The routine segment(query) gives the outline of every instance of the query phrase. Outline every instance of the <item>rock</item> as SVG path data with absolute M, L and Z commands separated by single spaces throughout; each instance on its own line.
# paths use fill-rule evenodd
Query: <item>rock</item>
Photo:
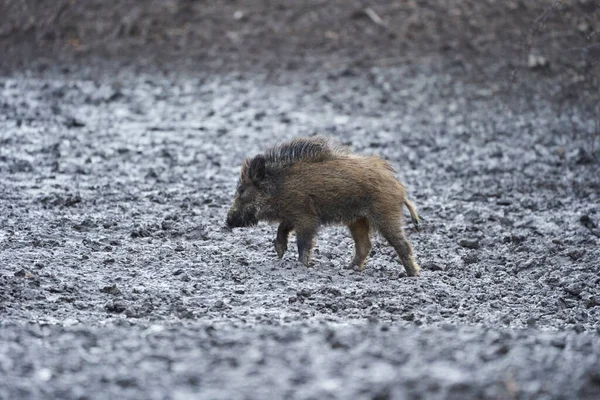
M 562 337 L 556 337 L 558 338 L 553 338 L 550 342 L 550 344 L 554 347 L 561 349 L 564 349 L 566 346 L 566 340 Z
M 196 227 L 189 231 L 185 234 L 185 239 L 190 240 L 205 240 L 209 239 L 203 227 Z
M 139 227 L 131 232 L 130 236 L 133 238 L 143 238 L 152 236 L 152 234 L 148 229 L 141 227 Z
M 576 283 L 572 283 L 566 287 L 566 291 L 570 294 L 574 296 L 579 296 L 579 294 L 583 291 L 584 287 L 583 283 L 579 282 L 574 282 Z
M 326 339 L 327 343 L 329 343 L 332 349 L 347 349 L 349 346 L 340 339 L 333 330 L 329 330 L 326 335 Z
M 595 162 L 595 158 L 592 153 L 587 151 L 586 149 L 580 148 L 579 148 L 574 156 L 575 163 L 581 165 L 593 164 Z
M 233 15 L 233 19 L 238 20 L 243 20 L 245 18 L 246 14 L 241 10 L 236 10 Z
M 106 286 L 100 289 L 101 292 L 104 293 L 110 294 L 114 296 L 122 295 L 120 290 L 115 283 L 112 285 Z
M 406 321 L 413 321 L 415 320 L 415 316 L 413 312 L 409 312 L 401 315 L 401 318 Z
M 321 288 L 321 293 L 328 295 L 331 297 L 339 297 L 343 294 L 342 293 L 339 289 L 332 287 L 326 287 L 322 289 Z
M 123 388 L 128 388 L 137 387 L 138 385 L 137 380 L 135 377 L 131 376 L 127 377 L 128 376 L 121 376 L 116 379 L 115 382 L 117 385 Z
M 591 229 L 595 229 L 597 226 L 595 222 L 593 221 L 589 215 L 582 215 L 579 220 L 582 226 L 583 226 L 591 230 Z
M 225 308 L 226 308 L 226 304 L 221 300 L 217 300 L 213 305 L 211 308 L 211 309 L 216 310 L 221 310 Z
M 64 125 L 68 128 L 79 128 L 84 127 L 87 125 L 85 123 L 73 117 L 68 117 L 64 123 Z
M 33 166 L 29 161 L 16 159 L 18 160 L 13 161 L 9 168 L 9 172 L 14 173 L 27 172 L 31 172 L 35 171 Z
M 586 300 L 586 307 L 589 308 L 600 306 L 600 295 L 590 295 Z
M 477 263 L 479 260 L 479 258 L 477 254 L 473 253 L 468 253 L 470 254 L 467 254 L 462 257 L 462 261 L 463 261 L 465 265 L 469 265 Z
M 480 244 L 478 239 L 472 238 L 468 238 L 470 239 L 463 239 L 459 240 L 458 244 L 462 247 L 472 249 L 478 249 L 480 248 Z
M 446 268 L 444 266 L 438 263 L 434 262 L 425 262 L 427 263 L 423 263 L 422 266 L 424 269 L 428 269 L 434 271 L 442 271 Z
M 548 61 L 545 57 L 540 55 L 536 55 L 531 53 L 528 57 L 528 67 L 531 69 L 543 69 L 549 66 L 549 62 Z
M 21 269 L 17 271 L 12 274 L 16 277 L 24 278 L 28 278 L 32 276 L 32 274 L 31 272 L 24 269 Z
M 121 313 L 125 311 L 127 306 L 123 303 L 120 302 L 116 302 L 112 301 L 114 302 L 110 302 L 105 305 L 105 309 L 110 313 Z

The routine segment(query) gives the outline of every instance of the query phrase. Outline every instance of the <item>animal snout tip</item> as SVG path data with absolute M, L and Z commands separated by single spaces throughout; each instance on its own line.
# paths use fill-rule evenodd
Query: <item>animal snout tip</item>
M 226 219 L 225 224 L 229 230 L 231 230 L 235 227 L 239 226 L 238 220 L 239 218 L 235 215 L 229 214 Z

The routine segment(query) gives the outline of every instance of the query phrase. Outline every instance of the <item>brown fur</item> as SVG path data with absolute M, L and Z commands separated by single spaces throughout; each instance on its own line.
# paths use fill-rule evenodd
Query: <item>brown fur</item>
M 250 226 L 261 220 L 280 222 L 274 245 L 278 256 L 282 257 L 287 249 L 288 236 L 292 229 L 296 231 L 299 255 L 299 261 L 309 266 L 313 241 L 319 227 L 325 224 L 344 224 L 348 226 L 356 245 L 355 255 L 350 266 L 357 265 L 361 270 L 371 249 L 369 233 L 372 229 L 379 231 L 396 251 L 408 275 L 417 276 L 420 269 L 413 256 L 411 247 L 402 228 L 402 206 L 406 206 L 415 225 L 420 221 L 413 204 L 407 199 L 404 186 L 395 178 L 393 169 L 387 162 L 375 156 L 361 156 L 353 154 L 344 149 L 331 146 L 327 140 L 322 138 L 301 138 L 274 148 L 245 162 L 243 166 L 234 203 L 228 214 L 227 222 L 230 227 Z

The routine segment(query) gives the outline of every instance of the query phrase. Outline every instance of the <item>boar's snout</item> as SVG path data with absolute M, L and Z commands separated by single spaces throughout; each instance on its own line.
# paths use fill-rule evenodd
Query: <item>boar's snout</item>
M 242 220 L 240 216 L 235 214 L 229 213 L 227 216 L 226 223 L 229 228 L 240 227 L 241 225 Z
M 255 225 L 258 223 L 256 216 L 251 214 L 243 214 L 236 211 L 238 210 L 230 210 L 227 216 L 226 223 L 229 228 L 244 227 Z

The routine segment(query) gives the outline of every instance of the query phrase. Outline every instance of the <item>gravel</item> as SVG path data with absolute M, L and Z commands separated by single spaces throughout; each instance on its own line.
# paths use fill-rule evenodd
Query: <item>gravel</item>
M 45 72 L 15 71 L 0 77 L 0 372 L 0 399 L 55 398 L 241 399 L 260 398 L 320 399 L 333 398 L 403 399 L 408 398 L 600 398 L 600 238 L 598 234 L 600 175 L 587 132 L 593 132 L 594 120 L 574 105 L 570 117 L 557 113 L 550 99 L 498 98 L 488 83 L 474 84 L 449 73 L 450 66 L 426 59 L 407 65 L 307 73 L 300 70 L 278 72 L 182 73 L 122 68 L 116 73 L 92 74 L 86 69 L 49 68 Z M 420 278 L 407 278 L 392 249 L 377 237 L 363 273 L 344 269 L 354 250 L 348 231 L 338 226 L 321 229 L 312 269 L 297 263 L 294 236 L 284 260 L 278 260 L 271 243 L 277 228 L 266 224 L 243 230 L 224 230 L 224 218 L 233 196 L 242 160 L 280 141 L 314 133 L 332 136 L 363 154 L 379 154 L 393 164 L 424 219 L 423 231 L 405 228 L 423 270 Z M 572 120 L 579 120 L 581 135 L 571 136 Z

